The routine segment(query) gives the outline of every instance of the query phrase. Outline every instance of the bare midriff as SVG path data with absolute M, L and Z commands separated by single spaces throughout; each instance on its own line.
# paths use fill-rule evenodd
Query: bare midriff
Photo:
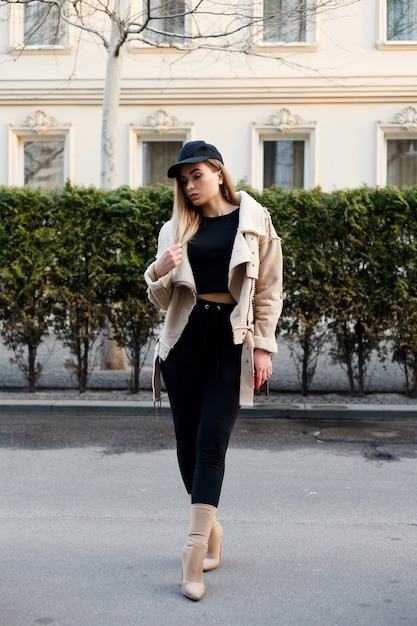
M 199 299 L 222 304 L 235 304 L 236 302 L 230 293 L 211 293 L 207 294 L 198 294 L 197 296 Z

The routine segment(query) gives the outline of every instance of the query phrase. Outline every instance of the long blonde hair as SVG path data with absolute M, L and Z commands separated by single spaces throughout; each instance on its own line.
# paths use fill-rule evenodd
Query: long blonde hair
M 185 193 L 182 186 L 180 176 L 178 176 L 175 181 L 174 201 L 172 218 L 173 224 L 173 243 L 180 243 L 184 244 L 189 242 L 197 232 L 202 216 L 200 208 L 193 205 Z M 231 204 L 238 206 L 240 201 L 235 189 L 231 176 L 220 161 L 213 159 L 209 159 L 204 162 L 214 171 L 222 171 L 223 181 L 220 187 L 223 197 Z

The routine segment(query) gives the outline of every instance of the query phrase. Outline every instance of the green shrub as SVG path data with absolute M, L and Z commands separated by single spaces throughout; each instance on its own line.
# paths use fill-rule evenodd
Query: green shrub
M 66 364 L 75 374 L 80 392 L 85 390 L 103 340 L 103 333 L 110 321 L 112 337 L 126 352 L 131 368 L 130 390 L 139 391 L 139 378 L 145 355 L 144 350 L 161 320 L 161 315 L 148 301 L 143 273 L 148 264 L 154 259 L 160 226 L 172 215 L 173 187 L 131 189 L 124 187 L 111 191 L 68 185 L 63 190 L 48 191 L 0 187 L 0 305 L 1 335 L 33 392 L 43 371 L 37 355 L 39 346 L 52 328 L 69 349 L 71 357 Z M 278 332 L 288 344 L 295 361 L 302 393 L 308 393 L 315 374 L 318 358 L 330 344 L 330 357 L 346 370 L 351 392 L 360 395 L 366 392 L 371 357 L 376 354 L 382 362 L 389 357 L 404 370 L 406 393 L 417 394 L 417 188 L 362 188 L 324 193 L 321 189 L 285 191 L 277 187 L 257 193 L 246 186 L 247 190 L 269 209 L 278 234 L 282 237 L 284 260 L 284 309 Z

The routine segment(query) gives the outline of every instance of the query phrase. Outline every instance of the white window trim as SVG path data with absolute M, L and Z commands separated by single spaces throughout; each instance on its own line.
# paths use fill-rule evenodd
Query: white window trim
M 264 42 L 262 38 L 262 22 L 258 22 L 254 24 L 254 51 L 258 50 L 264 52 L 273 52 L 277 50 L 285 50 L 289 52 L 299 51 L 301 48 L 303 52 L 310 51 L 316 51 L 319 47 L 319 43 L 317 38 L 318 28 L 318 17 L 317 14 L 314 18 L 314 24 L 307 22 L 306 42 L 292 42 L 288 43 L 284 42 Z M 254 16 L 255 22 L 257 19 L 261 20 L 263 13 L 263 0 L 255 0 L 253 7 L 254 7 Z
M 178 41 L 178 43 L 174 45 L 166 43 L 160 43 L 148 44 L 140 40 L 135 38 L 135 34 L 130 36 L 128 44 L 128 51 L 131 53 L 154 53 L 155 51 L 174 52 L 184 49 L 188 49 L 190 47 L 191 41 L 192 30 L 192 22 L 191 15 L 186 15 L 184 25 L 184 39 Z M 132 15 L 140 15 L 143 11 L 143 5 L 145 0 L 132 0 Z M 185 0 L 185 8 L 186 12 L 191 11 L 190 0 Z
M 403 109 L 390 118 L 387 122 L 377 121 L 377 166 L 376 179 L 377 185 L 383 187 L 387 185 L 387 139 L 417 139 L 417 107 L 408 106 Z
M 263 141 L 268 140 L 276 141 L 287 138 L 292 141 L 299 140 L 305 141 L 304 170 L 304 189 L 309 189 L 314 188 L 317 184 L 316 180 L 317 176 L 316 165 L 317 161 L 316 146 L 316 122 L 307 122 L 297 115 L 291 113 L 289 109 L 285 108 L 279 110 L 274 114 L 270 115 L 266 123 L 261 124 L 257 123 L 252 123 L 251 178 L 250 185 L 262 193 L 263 187 Z
M 129 186 L 134 188 L 143 186 L 143 142 L 148 141 L 176 141 L 187 142 L 193 139 L 193 126 L 191 123 L 181 122 L 174 116 L 168 115 L 166 111 L 160 109 L 155 111 L 145 119 L 142 124 L 130 124 L 129 148 L 130 152 L 129 166 Z
M 395 41 L 387 39 L 387 0 L 379 0 L 378 14 L 379 18 L 379 39 L 376 43 L 377 49 L 381 51 L 410 51 L 417 50 L 417 41 Z
M 53 45 L 23 45 L 24 35 L 24 5 L 21 3 L 15 3 L 10 5 L 10 44 L 9 54 L 49 54 L 53 53 L 58 54 L 69 54 L 73 52 L 72 38 L 73 34 L 69 24 L 65 24 L 67 41 L 65 44 Z
M 24 173 L 23 140 L 35 140 L 36 137 L 45 136 L 49 139 L 63 139 L 65 143 L 64 156 L 64 179 L 63 184 L 72 179 L 72 173 L 73 169 L 71 155 L 73 154 L 72 143 L 72 129 L 70 124 L 61 124 L 54 118 L 45 114 L 42 110 L 38 110 L 27 116 L 21 124 L 10 124 L 9 129 L 9 170 L 8 175 L 9 185 L 14 186 L 24 186 Z

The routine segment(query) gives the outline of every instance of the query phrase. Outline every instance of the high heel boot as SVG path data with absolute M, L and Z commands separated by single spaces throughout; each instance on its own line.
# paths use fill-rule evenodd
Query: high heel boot
M 221 561 L 222 545 L 223 530 L 218 520 L 215 519 L 212 527 L 210 535 L 208 541 L 208 547 L 207 554 L 204 560 L 203 571 L 211 571 L 217 569 Z
M 208 547 L 208 539 L 212 528 L 216 513 L 216 507 L 210 505 L 197 503 L 191 505 L 191 523 L 187 542 L 182 551 L 182 591 L 184 595 L 193 600 L 197 601 L 201 599 L 205 592 L 205 587 L 203 581 L 203 570 L 204 560 Z

